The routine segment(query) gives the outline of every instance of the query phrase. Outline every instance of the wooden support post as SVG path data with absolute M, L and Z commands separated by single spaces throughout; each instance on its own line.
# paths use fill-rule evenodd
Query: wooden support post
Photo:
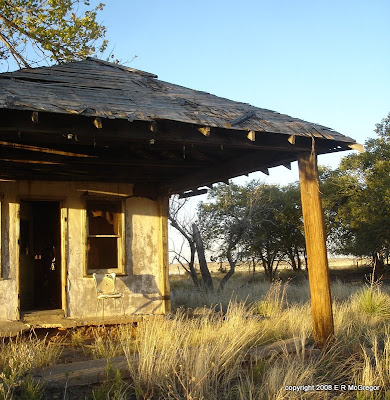
M 314 339 L 318 347 L 323 347 L 326 342 L 331 339 L 334 333 L 329 273 L 326 243 L 326 236 L 322 206 L 319 187 L 319 181 L 316 157 L 315 153 L 311 152 L 300 157 L 298 161 L 300 181 L 301 198 L 307 254 L 311 300 L 311 306 L 313 322 Z

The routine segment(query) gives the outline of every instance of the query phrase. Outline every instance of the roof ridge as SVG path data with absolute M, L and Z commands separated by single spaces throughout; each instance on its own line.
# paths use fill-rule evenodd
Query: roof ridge
M 159 77 L 155 74 L 140 70 L 122 65 L 118 63 L 115 63 L 104 60 L 98 59 L 100 58 L 91 57 L 87 57 L 86 60 L 93 61 L 102 65 L 105 65 L 117 68 L 123 70 L 127 72 L 135 73 L 135 74 L 147 77 L 155 78 Z

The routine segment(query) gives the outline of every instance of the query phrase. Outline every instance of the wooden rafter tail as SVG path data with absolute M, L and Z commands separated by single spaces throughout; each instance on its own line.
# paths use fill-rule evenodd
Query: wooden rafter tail
M 33 113 L 32 111 L 31 118 L 32 122 L 37 123 L 39 122 L 39 119 L 38 112 L 34 111 Z
M 210 132 L 211 128 L 209 127 L 199 127 L 198 130 L 200 132 L 206 137 L 209 137 L 210 136 Z
M 256 139 L 256 132 L 251 130 L 251 131 L 248 132 L 247 137 L 250 141 L 254 142 Z
M 99 129 L 102 129 L 103 125 L 102 127 L 102 121 L 100 117 L 96 117 L 93 122 L 94 126 Z
M 291 170 L 291 162 L 288 162 L 281 164 L 286 168 L 290 170 Z
M 157 133 L 158 129 L 158 126 L 156 121 L 152 121 L 149 125 L 149 130 L 154 133 Z
M 290 135 L 287 140 L 288 140 L 289 143 L 293 145 L 295 145 L 296 140 L 296 136 L 294 135 Z
M 364 146 L 358 143 L 356 143 L 348 145 L 349 148 L 354 150 L 358 150 L 357 151 L 362 153 L 363 151 L 364 153 Z

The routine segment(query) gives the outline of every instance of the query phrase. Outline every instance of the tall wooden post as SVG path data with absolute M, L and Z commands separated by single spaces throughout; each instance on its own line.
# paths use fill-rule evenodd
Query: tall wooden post
M 316 156 L 314 152 L 310 152 L 300 157 L 298 161 L 300 182 L 301 197 L 308 265 L 309 283 L 310 288 L 314 338 L 317 346 L 321 347 L 333 336 L 334 332 L 331 295 L 326 243 L 326 237 L 323 213 L 319 187 L 319 181 Z

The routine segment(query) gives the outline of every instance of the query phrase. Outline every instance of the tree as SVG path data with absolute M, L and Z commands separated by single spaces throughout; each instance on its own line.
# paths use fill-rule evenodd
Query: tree
M 282 237 L 283 229 L 280 227 L 285 219 L 281 216 L 285 209 L 281 189 L 276 185 L 264 185 L 261 194 L 261 200 L 262 204 L 268 204 L 260 213 L 256 213 L 252 218 L 249 231 L 247 236 L 248 240 L 248 246 L 251 250 L 251 252 L 260 258 L 266 277 L 271 281 L 275 280 L 276 273 L 280 262 L 285 255 L 285 251 Z
M 181 199 L 176 195 L 171 197 L 170 202 L 168 218 L 172 227 L 174 227 L 183 237 L 187 243 L 190 251 L 190 257 L 184 255 L 183 246 L 183 242 L 178 252 L 174 245 L 172 251 L 175 255 L 173 260 L 177 261 L 190 276 L 196 288 L 204 287 L 207 290 L 213 291 L 214 290 L 212 278 L 208 268 L 204 252 L 203 242 L 196 222 L 193 218 L 187 216 L 182 213 L 189 198 Z M 197 252 L 200 267 L 201 279 L 199 277 L 195 267 L 195 256 Z
M 279 191 L 279 197 L 281 201 L 281 210 L 275 216 L 277 226 L 280 237 L 281 252 L 282 252 L 294 271 L 302 270 L 302 260 L 305 256 L 306 251 L 302 213 L 299 184 L 293 183 L 280 188 Z
M 107 48 L 107 40 L 103 39 L 107 29 L 96 21 L 98 11 L 102 10 L 104 6 L 101 2 L 95 8 L 87 9 L 90 5 L 89 1 L 75 0 L 0 0 L 0 55 L 3 60 L 7 60 L 12 57 L 19 67 L 29 67 L 42 61 L 58 63 L 62 63 L 84 58 L 89 55 L 99 52 L 101 53 Z
M 225 185 L 217 185 L 209 192 L 208 203 L 200 203 L 198 210 L 198 216 L 200 227 L 207 249 L 217 254 L 218 258 L 226 259 L 229 263 L 230 269 L 223 278 L 219 288 L 223 289 L 227 281 L 234 273 L 238 261 L 261 260 L 265 273 L 271 281 L 276 273 L 274 266 L 277 258 L 281 253 L 280 235 L 278 229 L 276 215 L 283 209 L 278 207 L 279 187 L 261 184 L 257 181 L 250 181 L 245 187 L 233 184 Z
M 326 218 L 329 222 L 329 235 L 334 251 L 341 254 L 352 254 L 358 256 L 370 256 L 374 265 L 379 267 L 383 265 L 385 255 L 389 252 L 390 244 L 390 114 L 380 123 L 376 125 L 377 138 L 367 140 L 365 144 L 366 149 L 364 153 L 347 156 L 342 161 L 339 168 L 333 171 L 329 170 L 322 171 L 324 201 Z
M 223 290 L 227 282 L 235 272 L 237 262 L 247 253 L 246 244 L 244 237 L 250 226 L 250 222 L 254 213 L 259 212 L 260 208 L 264 206 L 259 200 L 258 182 L 252 181 L 246 186 L 241 186 L 231 183 L 227 185 L 222 184 L 216 185 L 208 192 L 208 203 L 201 202 L 198 207 L 198 218 L 200 230 L 207 250 L 217 254 L 217 258 L 224 259 L 229 262 L 229 269 L 222 279 L 219 286 L 219 290 Z
M 174 258 L 190 276 L 196 288 L 199 288 L 201 284 L 198 277 L 195 267 L 195 262 L 196 248 L 194 235 L 191 226 L 192 222 L 191 220 L 180 215 L 188 199 L 184 199 L 180 200 L 178 196 L 176 195 L 171 197 L 170 201 L 168 218 L 171 225 L 173 227 L 181 234 L 187 243 L 190 251 L 190 256 L 186 257 L 183 253 L 183 243 L 182 243 L 179 251 L 174 247 L 171 251 L 175 254 Z

